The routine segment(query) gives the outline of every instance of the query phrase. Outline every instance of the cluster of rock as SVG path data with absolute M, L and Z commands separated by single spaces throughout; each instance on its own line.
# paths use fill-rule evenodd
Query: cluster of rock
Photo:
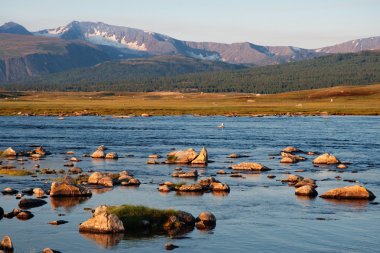
M 199 154 L 192 148 L 185 150 L 173 151 L 167 154 L 167 159 L 164 163 L 171 164 L 184 164 L 203 165 L 207 165 L 208 161 L 208 156 L 207 151 L 205 147 L 204 146 Z
M 76 183 L 74 179 L 69 176 L 65 176 L 61 183 L 55 182 L 52 183 L 50 191 L 50 197 L 87 197 L 92 196 L 92 192 L 90 190 L 83 186 Z
M 92 158 L 97 158 L 104 159 L 102 158 L 109 159 L 118 159 L 118 154 L 115 152 L 110 152 L 106 154 L 104 151 L 107 149 L 102 145 L 98 147 L 96 151 L 94 151 L 91 155 Z
M 230 187 L 226 184 L 219 181 L 212 177 L 200 180 L 194 184 L 175 184 L 172 182 L 167 181 L 159 185 L 158 191 L 162 192 L 168 192 L 172 191 L 185 192 L 230 192 Z
M 47 152 L 44 147 L 40 146 L 41 147 L 38 147 L 33 150 L 26 152 L 27 153 L 21 152 L 16 152 L 12 147 L 8 147 L 7 149 L 2 152 L 2 156 L 5 157 L 12 158 L 12 157 L 28 155 L 32 158 L 37 159 L 38 159 L 47 155 L 51 153 Z
M 282 182 L 286 182 L 290 185 L 296 187 L 295 194 L 299 196 L 315 197 L 319 194 L 318 193 L 315 189 L 317 187 L 316 182 L 314 179 L 308 178 L 303 178 L 302 176 L 290 174 L 291 175 L 288 175 L 286 179 L 281 180 Z
M 119 216 L 110 212 L 109 207 L 105 205 L 101 205 L 95 209 L 91 218 L 83 222 L 79 226 L 79 231 L 87 233 L 123 233 L 127 231 L 138 231 L 142 229 L 147 229 L 158 234 L 180 234 L 184 232 L 191 231 L 195 226 L 199 229 L 213 229 L 216 224 L 216 218 L 211 212 L 203 212 L 196 218 L 189 213 L 182 211 L 176 211 L 166 212 L 162 214 L 162 218 L 158 219 L 155 217 L 141 217 L 131 225 L 126 221 L 129 217 Z
M 135 178 L 126 171 L 121 171 L 119 174 L 97 172 L 95 172 L 89 176 L 88 181 L 87 183 L 91 185 L 100 185 L 106 187 L 112 187 L 116 185 L 133 186 L 137 186 L 141 184 L 139 180 Z

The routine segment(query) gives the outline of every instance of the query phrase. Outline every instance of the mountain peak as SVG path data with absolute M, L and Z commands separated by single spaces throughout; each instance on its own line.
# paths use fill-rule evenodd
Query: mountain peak
M 18 34 L 25 35 L 32 35 L 26 28 L 22 26 L 17 23 L 11 21 L 6 23 L 1 26 L 0 27 L 0 33 Z

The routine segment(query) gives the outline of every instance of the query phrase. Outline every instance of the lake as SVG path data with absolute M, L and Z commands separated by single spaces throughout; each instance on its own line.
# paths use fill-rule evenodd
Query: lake
M 297 174 L 317 180 L 319 195 L 332 188 L 356 184 L 345 180 L 356 180 L 380 198 L 380 117 L 341 116 L 337 117 L 207 117 L 180 116 L 176 117 L 148 117 L 119 118 L 103 117 L 68 117 L 61 121 L 54 117 L 0 117 L 0 149 L 3 150 L 10 146 L 17 150 L 31 150 L 33 146 L 42 145 L 52 154 L 37 162 L 28 160 L 21 164 L 15 160 L 11 161 L 3 160 L 3 164 L 11 164 L 19 168 L 34 169 L 35 163 L 39 163 L 41 168 L 66 169 L 66 151 L 72 150 L 82 161 L 75 164 L 85 171 L 89 170 L 114 172 L 127 170 L 143 183 L 138 187 L 119 187 L 95 191 L 90 199 L 68 203 L 46 199 L 48 204 L 31 210 L 35 217 L 27 221 L 3 218 L 0 222 L 0 236 L 9 235 L 12 239 L 17 252 L 39 252 L 46 246 L 66 253 L 81 250 L 88 252 L 165 252 L 164 245 L 169 242 L 179 246 L 174 252 L 372 252 L 380 250 L 380 207 L 376 201 L 329 201 L 318 197 L 313 199 L 296 197 L 294 193 L 295 189 L 280 181 L 289 173 L 294 174 L 296 170 L 306 170 Z M 101 204 L 113 205 L 126 204 L 136 204 L 159 208 L 173 208 L 192 213 L 195 217 L 201 212 L 207 210 L 215 214 L 217 221 L 215 229 L 205 232 L 196 229 L 182 237 L 172 238 L 165 236 L 143 237 L 117 237 L 106 235 L 83 235 L 78 232 L 78 225 L 92 215 L 83 208 L 94 208 Z M 164 156 L 173 149 L 193 148 L 198 152 L 206 146 L 211 163 L 206 167 L 197 169 L 202 177 L 214 176 L 220 181 L 229 185 L 232 192 L 225 194 L 179 195 L 175 192 L 164 194 L 157 191 L 158 184 L 168 180 L 175 182 L 195 182 L 189 179 L 174 179 L 170 175 L 178 165 L 146 165 L 148 155 L 156 153 Z M 314 167 L 311 162 L 315 156 L 303 155 L 309 160 L 289 165 L 280 164 L 280 151 L 290 144 L 305 151 L 329 152 L 335 155 L 342 161 L 352 163 L 344 171 L 333 166 Z M 0 176 L 0 188 L 10 187 L 20 190 L 27 187 L 41 187 L 48 190 L 55 175 L 40 175 L 36 178 Z M 259 162 L 273 170 L 256 174 L 243 174 L 244 178 L 234 178 L 229 175 L 216 175 L 217 171 L 221 169 L 231 173 L 229 167 L 243 161 Z M 93 153 L 100 144 L 122 156 L 117 160 L 95 160 L 81 155 Z M 9 213 L 18 203 L 14 196 L 0 195 L 0 206 Z M 55 226 L 46 223 L 59 219 L 68 220 L 67 224 Z M 226 158 L 231 152 L 249 156 L 237 159 Z M 223 122 L 226 126 L 223 130 L 216 127 Z M 275 179 L 266 178 L 268 174 L 276 175 Z

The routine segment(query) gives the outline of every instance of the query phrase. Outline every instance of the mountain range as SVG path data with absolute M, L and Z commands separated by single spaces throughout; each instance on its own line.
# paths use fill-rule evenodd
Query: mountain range
M 0 27 L 0 82 L 6 82 L 25 79 L 30 77 L 65 71 L 71 69 L 91 66 L 109 61 L 137 58 L 147 58 L 159 56 L 182 56 L 216 63 L 223 62 L 225 65 L 218 65 L 217 69 L 233 69 L 232 65 L 243 65 L 247 67 L 258 66 L 274 65 L 300 61 L 331 54 L 350 53 L 380 49 L 380 36 L 350 41 L 327 47 L 312 49 L 307 49 L 290 46 L 264 46 L 246 42 L 229 44 L 212 42 L 195 42 L 179 40 L 163 34 L 132 28 L 110 25 L 100 22 L 83 22 L 73 21 L 67 25 L 52 29 L 46 29 L 34 32 L 30 32 L 21 25 L 11 22 L 7 23 Z M 177 57 L 174 61 L 178 63 L 182 59 Z

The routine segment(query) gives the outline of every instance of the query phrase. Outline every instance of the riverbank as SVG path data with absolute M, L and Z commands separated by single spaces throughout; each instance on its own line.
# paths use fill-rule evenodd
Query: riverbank
M 229 116 L 255 116 L 278 115 L 380 115 L 380 84 L 364 86 L 344 86 L 321 89 L 275 94 L 229 93 L 190 93 L 168 92 L 133 93 L 99 92 L 0 92 L 0 115 L 5 116 L 15 115 L 66 116 L 100 115 L 129 116 L 170 116 L 174 115 Z

